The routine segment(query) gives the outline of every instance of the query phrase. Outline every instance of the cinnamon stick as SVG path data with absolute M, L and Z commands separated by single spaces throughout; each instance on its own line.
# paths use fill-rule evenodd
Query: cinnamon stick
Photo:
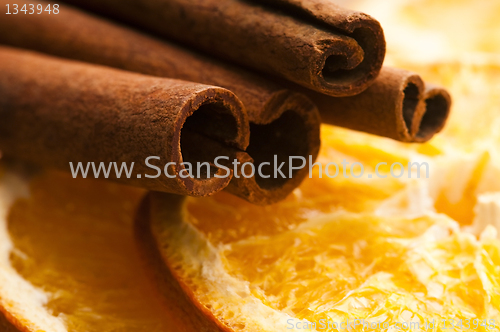
M 415 137 L 415 142 L 425 142 L 431 139 L 434 135 L 443 129 L 450 112 L 451 104 L 451 97 L 447 90 L 436 85 L 431 84 L 427 84 L 425 91 L 423 96 L 426 110 L 421 120 L 420 125 Z
M 424 142 L 430 139 L 443 128 L 448 117 L 451 103 L 451 97 L 445 89 L 434 86 L 426 88 L 424 82 L 418 74 L 406 70 L 387 67 L 383 67 L 379 76 L 369 88 L 357 96 L 338 98 L 333 98 L 313 92 L 303 90 L 318 106 L 323 122 L 394 139 L 405 142 Z
M 72 162 L 76 168 L 78 162 L 110 163 L 116 162 L 119 169 L 122 163 L 135 163 L 130 177 L 123 171 L 120 177 L 112 170 L 108 178 L 128 184 L 155 190 L 186 195 L 201 196 L 209 195 L 221 190 L 229 184 L 231 176 L 224 177 L 226 171 L 212 165 L 209 170 L 194 177 L 189 177 L 187 167 L 181 163 L 211 162 L 215 153 L 237 154 L 247 147 L 249 138 L 248 120 L 240 102 L 231 92 L 222 88 L 176 80 L 152 77 L 94 65 L 79 63 L 6 47 L 0 47 L 0 149 L 5 156 L 28 160 L 42 165 L 56 167 L 68 171 Z M 171 178 L 163 174 L 155 178 L 156 172 L 144 162 L 149 156 L 158 156 L 160 169 L 169 162 L 173 163 L 166 169 Z M 216 179 L 215 173 L 223 177 Z M 154 159 L 149 164 L 157 164 Z
M 331 96 L 349 96 L 357 94 L 366 89 L 376 77 L 381 67 L 385 53 L 385 40 L 379 23 L 368 15 L 339 7 L 328 0 L 276 0 L 272 1 L 254 0 L 112 0 L 66 0 L 68 2 L 120 20 L 155 33 L 161 36 L 171 38 L 222 58 L 257 70 L 284 78 L 303 86 Z
M 162 42 L 129 29 L 61 4 L 59 15 L 51 15 L 44 13 L 37 15 L 8 16 L 0 21 L 0 43 L 31 49 L 55 55 L 128 70 L 150 75 L 180 79 L 224 87 L 235 93 L 245 105 L 250 122 L 251 134 L 247 154 L 239 154 L 240 162 L 253 162 L 257 166 L 264 162 L 272 162 L 276 153 L 279 163 L 286 162 L 283 169 L 288 170 L 288 156 L 301 156 L 306 158 L 306 165 L 302 169 L 294 171 L 292 178 L 262 178 L 257 175 L 251 178 L 233 178 L 227 190 L 254 203 L 267 204 L 278 201 L 288 195 L 308 175 L 309 155 L 314 161 L 319 151 L 320 140 L 319 135 L 320 121 L 319 114 L 314 104 L 302 94 L 288 90 L 279 85 L 263 79 L 240 69 L 197 54 L 170 43 Z M 24 1 L 35 5 L 41 2 L 31 1 Z M 271 172 L 270 168 L 263 167 L 266 173 Z

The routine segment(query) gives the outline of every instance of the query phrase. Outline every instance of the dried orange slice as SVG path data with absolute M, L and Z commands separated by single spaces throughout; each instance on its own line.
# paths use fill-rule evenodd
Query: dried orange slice
M 41 173 L 28 180 L 7 170 L 0 177 L 0 331 L 44 332 L 106 332 L 117 331 L 158 332 L 183 331 L 182 319 L 172 314 L 144 271 L 143 264 L 138 254 L 133 234 L 132 222 L 135 208 L 143 194 L 142 190 L 99 181 L 73 179 L 68 175 L 55 172 Z
M 375 330 L 384 330 L 396 324 L 419 324 L 422 330 L 434 321 L 437 331 L 450 329 L 451 319 L 457 324 L 476 323 L 476 330 L 497 330 L 500 319 L 500 245 L 493 228 L 488 228 L 480 240 L 470 234 L 461 232 L 457 223 L 443 215 L 429 215 L 416 218 L 382 217 L 367 213 L 337 212 L 311 217 L 294 227 L 271 235 L 249 233 L 235 237 L 229 231 L 227 237 L 217 230 L 219 220 L 227 218 L 227 210 L 238 209 L 243 202 L 237 202 L 226 197 L 208 199 L 217 200 L 219 215 L 198 199 L 154 193 L 144 203 L 138 215 L 138 233 L 150 263 L 156 269 L 158 278 L 168 298 L 181 291 L 187 295 L 179 305 L 189 311 L 195 308 L 199 319 L 213 328 L 217 327 L 227 331 L 284 331 L 315 325 L 317 330 L 334 331 L 342 323 L 349 324 L 351 330 L 362 331 L 364 322 L 382 324 Z M 252 229 L 259 220 L 242 216 L 238 221 L 238 227 Z M 279 202 L 274 210 L 280 211 Z

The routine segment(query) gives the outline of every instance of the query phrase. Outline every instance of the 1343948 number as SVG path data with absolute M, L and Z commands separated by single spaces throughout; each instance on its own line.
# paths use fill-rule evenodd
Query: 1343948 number
M 444 330 L 450 329 L 451 330 L 476 330 L 482 327 L 484 329 L 488 330 L 493 330 L 497 327 L 494 319 L 487 320 L 473 319 L 460 320 L 448 319 L 441 319 L 441 329 Z
M 40 14 L 44 13 L 53 14 L 59 14 L 59 4 L 47 4 L 46 6 L 41 4 L 26 4 L 22 5 L 18 4 L 6 4 L 7 10 L 6 14 Z

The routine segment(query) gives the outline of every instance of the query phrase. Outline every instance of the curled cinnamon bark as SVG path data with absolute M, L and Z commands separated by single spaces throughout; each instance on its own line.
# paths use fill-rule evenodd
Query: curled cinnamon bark
M 424 99 L 426 110 L 421 120 L 418 132 L 416 133 L 415 140 L 417 142 L 425 142 L 432 138 L 436 133 L 440 132 L 443 128 L 449 115 L 452 101 L 449 93 L 444 88 L 431 84 L 427 84 L 424 94 Z
M 223 151 L 231 156 L 246 148 L 249 140 L 248 119 L 241 103 L 231 92 L 222 88 L 176 80 L 151 77 L 88 64 L 84 64 L 5 47 L 0 47 L 0 149 L 4 155 L 27 160 L 43 165 L 55 167 L 68 171 L 71 161 L 76 170 L 78 162 L 85 164 L 94 162 L 97 169 L 102 161 L 106 167 L 115 161 L 115 167 L 109 173 L 109 178 L 121 182 L 154 190 L 194 196 L 210 195 L 226 187 L 231 179 L 223 169 L 216 166 L 204 167 L 190 178 L 188 168 L 182 163 L 212 162 L 215 153 L 219 154 Z M 125 162 L 129 167 L 133 161 L 134 165 L 129 176 L 124 169 L 119 176 L 117 171 Z M 148 162 L 158 167 L 157 172 L 146 163 L 146 158 L 156 156 Z M 102 169 L 100 178 L 107 177 Z
M 266 204 L 278 201 L 288 195 L 308 175 L 309 155 L 314 161 L 319 151 L 320 142 L 319 135 L 320 121 L 319 114 L 314 104 L 302 94 L 288 90 L 279 85 L 260 78 L 245 71 L 213 60 L 169 43 L 162 42 L 129 29 L 74 9 L 68 6 L 61 5 L 59 15 L 25 15 L 18 17 L 10 17 L 0 20 L 0 43 L 31 49 L 55 55 L 128 70 L 150 75 L 180 79 L 224 87 L 235 93 L 245 105 L 250 122 L 251 132 L 247 153 L 238 153 L 241 163 L 252 162 L 257 166 L 265 162 L 274 162 L 274 154 L 280 163 L 286 161 L 283 170 L 288 174 L 290 156 L 303 156 L 306 160 L 306 164 L 302 169 L 293 171 L 293 178 L 262 178 L 257 175 L 250 178 L 233 178 L 228 188 L 232 193 L 255 203 Z M 268 165 L 262 168 L 266 174 L 274 175 Z M 39 2 L 27 1 L 35 4 Z
M 237 0 L 103 0 L 68 0 L 67 2 L 113 17 L 166 37 L 172 38 L 217 56 L 263 72 L 279 76 L 316 91 L 334 96 L 348 96 L 357 94 L 366 89 L 376 77 L 381 67 L 385 53 L 385 40 L 379 23 L 368 15 L 344 9 L 333 4 L 327 0 L 302 1 L 294 0 L 255 1 Z
M 387 67 L 384 67 L 372 86 L 357 96 L 338 98 L 333 98 L 312 92 L 304 91 L 318 106 L 323 122 L 394 139 L 405 142 L 424 142 L 428 140 L 443 128 L 448 117 L 451 103 L 450 95 L 442 88 L 432 86 L 426 89 L 425 84 L 419 75 L 406 70 Z

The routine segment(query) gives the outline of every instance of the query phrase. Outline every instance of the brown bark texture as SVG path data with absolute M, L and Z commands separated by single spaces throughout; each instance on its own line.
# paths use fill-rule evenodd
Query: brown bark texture
M 231 175 L 224 177 L 225 171 L 212 165 L 208 171 L 206 167 L 190 178 L 184 163 L 211 162 L 216 155 L 223 153 L 232 158 L 247 147 L 249 139 L 248 119 L 241 103 L 231 92 L 225 89 L 201 84 L 137 74 L 95 65 L 75 62 L 6 47 L 0 47 L 0 149 L 5 156 L 28 160 L 42 165 L 54 167 L 69 171 L 71 161 L 76 169 L 77 162 L 94 162 L 97 168 L 101 161 L 106 165 L 115 161 L 119 169 L 123 162 L 134 165 L 131 177 L 126 176 L 124 171 L 118 177 L 112 169 L 108 178 L 121 182 L 154 190 L 194 196 L 207 196 L 225 188 L 231 180 Z M 146 164 L 146 157 L 157 156 L 148 163 L 158 166 L 162 174 L 156 177 L 157 172 Z M 173 162 L 166 170 L 171 179 L 164 172 L 164 166 L 169 162 Z M 105 177 L 101 171 L 100 178 Z M 216 179 L 215 174 L 222 176 Z
M 171 43 L 163 42 L 130 29 L 61 4 L 59 14 L 24 15 L 17 17 L 7 17 L 0 21 L 0 43 L 26 48 L 59 56 L 118 68 L 150 75 L 180 79 L 224 87 L 234 92 L 244 104 L 248 114 L 251 129 L 250 142 L 247 150 L 248 154 L 240 153 L 241 162 L 253 162 L 257 168 L 262 162 L 274 162 L 274 154 L 279 162 L 283 162 L 288 178 L 263 178 L 256 176 L 249 178 L 233 178 L 227 190 L 254 203 L 266 204 L 278 201 L 287 196 L 308 175 L 309 155 L 314 162 L 319 151 L 320 141 L 319 135 L 320 121 L 319 114 L 314 104 L 302 94 L 294 92 L 268 80 L 263 79 L 244 70 L 192 52 Z M 306 158 L 306 164 L 302 169 L 293 171 L 290 179 L 289 174 L 289 156 L 301 156 Z M 267 174 L 272 173 L 271 167 L 265 166 L 261 169 Z M 27 1 L 36 5 L 41 2 Z
M 432 85 L 427 86 L 418 74 L 406 70 L 388 67 L 384 67 L 373 85 L 357 96 L 338 98 L 333 98 L 313 92 L 304 91 L 318 106 L 323 122 L 394 139 L 405 142 L 426 142 L 444 127 L 449 114 L 451 103 L 451 97 L 445 89 Z
M 368 15 L 339 7 L 328 0 L 276 0 L 270 1 L 256 0 L 252 1 L 242 0 L 67 0 L 67 2 L 128 23 L 163 37 L 171 38 L 226 60 L 272 75 L 281 77 L 313 90 L 333 96 L 348 96 L 357 94 L 366 89 L 377 76 L 382 65 L 385 54 L 385 40 L 380 23 Z

